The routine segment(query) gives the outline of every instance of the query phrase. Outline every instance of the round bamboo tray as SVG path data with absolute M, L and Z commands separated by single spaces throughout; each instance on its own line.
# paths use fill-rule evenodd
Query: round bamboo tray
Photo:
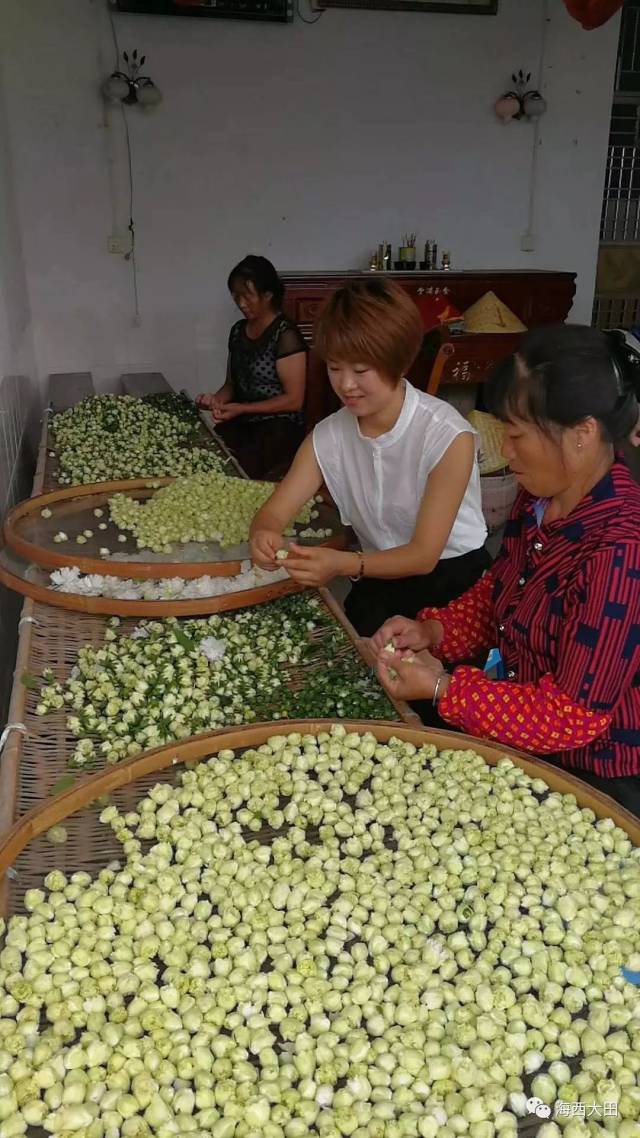
M 199 423 L 195 424 L 195 436 L 190 440 L 185 440 L 183 446 L 187 449 L 194 445 L 203 448 L 218 455 L 222 472 L 236 477 L 247 478 L 246 474 L 223 440 L 209 425 L 200 411 L 196 408 L 196 413 Z M 80 398 L 56 410 L 51 409 L 47 412 L 45 461 L 41 488 L 45 490 L 60 488 L 60 478 L 65 473 L 61 466 L 54 431 L 50 428 L 58 414 L 79 402 L 83 402 L 87 397 Z M 144 402 L 144 396 L 133 396 Z M 92 396 L 98 393 L 92 392 Z
M 155 783 L 158 772 L 167 771 L 175 781 L 178 766 L 197 763 L 224 749 L 241 750 L 259 746 L 274 734 L 291 733 L 316 734 L 339 722 L 347 731 L 370 732 L 382 743 L 393 737 L 420 746 L 431 743 L 439 749 L 473 750 L 493 766 L 505 755 L 532 777 L 542 778 L 553 791 L 574 795 L 580 806 L 588 807 L 600 818 L 611 818 L 629 837 L 634 844 L 640 845 L 640 821 L 607 796 L 568 773 L 544 761 L 527 757 L 509 748 L 501 747 L 451 732 L 422 730 L 388 722 L 317 719 L 262 723 L 235 729 L 221 729 L 152 750 L 92 776 L 75 786 L 32 808 L 10 828 L 0 846 L 0 916 L 16 911 L 20 896 L 52 869 L 98 871 L 117 855 L 119 848 L 109 828 L 99 824 L 98 811 L 90 806 L 105 795 L 112 795 L 121 808 L 133 809 L 135 803 Z M 51 827 L 65 822 L 69 838 L 63 846 L 54 846 L 43 837 Z M 13 868 L 11 891 L 12 900 L 8 902 L 7 871 Z M 266 830 L 251 837 L 269 841 L 272 835 Z
M 7 562 L 5 549 L 0 551 L 0 582 L 11 590 L 40 603 L 69 611 L 98 615 L 140 618 L 154 618 L 202 616 L 259 605 L 298 592 L 304 591 L 304 587 L 290 578 L 262 586 L 214 596 L 181 600 L 123 600 L 111 597 L 86 595 L 62 592 L 46 585 L 48 574 L 36 566 L 25 566 L 25 571 L 31 573 L 30 578 L 13 570 Z
M 96 533 L 86 542 L 87 554 L 80 551 L 86 547 L 70 541 L 63 551 L 52 545 L 54 532 L 72 523 L 80 533 L 85 527 L 98 528 L 93 515 L 93 509 L 106 509 L 108 518 L 108 499 L 118 493 L 127 493 L 140 500 L 150 497 L 157 488 L 171 484 L 175 478 L 147 478 L 80 486 L 72 486 L 45 493 L 21 502 L 8 513 L 4 525 L 4 537 L 7 545 L 26 561 L 50 569 L 77 567 L 85 574 L 107 574 L 124 578 L 134 577 L 138 579 L 177 577 L 192 579 L 206 574 L 214 576 L 234 576 L 240 573 L 242 561 L 248 558 L 248 546 L 239 546 L 226 551 L 211 543 L 201 543 L 220 553 L 211 560 L 188 560 L 187 549 L 197 550 L 198 543 L 192 543 L 184 550 L 185 560 L 160 560 L 157 555 L 147 554 L 148 560 L 138 560 L 140 554 L 131 535 L 117 547 L 128 560 L 99 556 L 98 548 L 117 539 L 118 530 L 110 521 L 108 530 Z M 334 530 L 333 536 L 315 544 L 341 549 L 346 546 L 346 532 L 339 522 L 335 511 L 324 505 L 319 505 L 319 526 Z M 51 518 L 42 518 L 42 509 L 52 510 Z
M 162 781 L 175 783 L 184 766 L 192 766 L 226 748 L 240 752 L 263 743 L 273 734 L 290 733 L 313 734 L 330 729 L 335 720 L 320 719 L 258 724 L 233 730 L 220 730 L 180 743 L 156 749 L 97 775 L 78 786 L 31 810 L 14 825 L 0 845 L 0 916 L 8 917 L 22 912 L 25 890 L 40 886 L 45 875 L 56 868 L 68 875 L 82 869 L 93 876 L 110 864 L 121 860 L 122 848 L 109 827 L 98 822 L 103 796 L 108 794 L 121 812 L 135 809 L 141 797 L 148 793 L 162 771 Z M 590 807 L 598 817 L 611 817 L 637 845 L 640 841 L 640 822 L 598 791 L 545 762 L 528 758 L 507 748 L 501 748 L 453 733 L 412 729 L 393 723 L 358 721 L 340 721 L 347 731 L 370 732 L 382 743 L 393 737 L 419 745 L 434 744 L 439 750 L 471 748 L 493 766 L 505 755 L 530 775 L 543 778 L 552 790 L 573 794 L 580 805 Z M 542 1122 L 532 1115 L 517 1121 L 517 1138 L 534 1138 Z M 53 845 L 45 836 L 50 827 L 64 823 L 68 837 L 64 845 Z M 246 835 L 265 844 L 273 841 L 274 833 L 268 828 Z M 525 1091 L 531 1093 L 531 1076 L 527 1076 Z
M 99 615 L 78 614 L 28 601 L 25 610 L 33 622 L 23 625 L 20 651 L 16 666 L 10 722 L 23 724 L 27 733 L 12 732 L 5 746 L 0 764 L 0 840 L 16 820 L 41 803 L 49 801 L 69 777 L 68 759 L 78 741 L 68 728 L 66 707 L 41 717 L 36 711 L 39 700 L 39 677 L 48 668 L 59 682 L 68 677 L 77 660 L 79 649 L 88 645 L 97 648 L 103 644 L 107 618 Z M 302 688 L 311 673 L 327 669 L 348 655 L 360 657 L 365 672 L 372 664 L 368 643 L 359 638 L 335 599 L 323 588 L 319 592 L 325 614 L 332 618 L 327 627 L 319 627 L 309 634 L 313 650 L 308 662 L 282 666 L 282 681 L 291 691 Z M 405 702 L 388 698 L 390 707 L 388 717 L 406 725 L 421 727 L 421 721 Z M 91 777 L 90 772 L 79 769 L 72 773 L 77 785 Z M 123 620 L 121 632 L 130 632 L 137 621 Z M 336 649 L 333 633 L 337 626 L 344 633 Z M 283 729 L 288 721 L 280 720 L 273 723 L 273 731 Z M 378 682 L 371 676 L 372 687 L 379 688 Z

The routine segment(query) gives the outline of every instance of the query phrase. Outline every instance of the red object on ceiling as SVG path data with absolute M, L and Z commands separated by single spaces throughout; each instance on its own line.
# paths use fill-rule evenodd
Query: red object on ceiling
M 592 30 L 603 25 L 623 6 L 623 0 L 565 0 L 565 4 L 571 16 L 579 22 L 585 30 Z

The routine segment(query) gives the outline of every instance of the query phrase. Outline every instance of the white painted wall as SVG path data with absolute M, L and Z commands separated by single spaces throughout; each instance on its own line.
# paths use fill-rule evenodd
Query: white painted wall
M 118 112 L 105 113 L 97 92 L 99 78 L 111 68 L 113 54 L 104 0 L 3 0 L 7 97 L 24 250 L 40 372 L 90 369 L 105 387 L 124 370 L 162 369 L 174 384 L 196 390 L 218 386 L 222 374 L 228 327 L 235 314 L 224 289 L 227 270 L 246 252 L 263 252 L 283 269 L 362 267 L 379 239 L 398 242 L 403 230 L 416 229 L 422 239 L 435 235 L 460 268 L 557 268 L 579 272 L 575 318 L 589 320 L 617 31 L 615 19 L 599 32 L 584 33 L 567 15 L 561 0 L 551 0 L 543 81 L 550 109 L 540 131 L 535 253 L 521 253 L 520 241 L 527 224 L 533 127 L 524 123 L 504 127 L 493 117 L 492 106 L 514 68 L 539 69 L 543 0 L 502 0 L 497 18 L 357 11 L 325 13 L 317 24 L 279 26 L 127 16 L 116 17 L 120 47 L 146 51 L 149 71 L 164 93 L 165 103 L 153 114 L 130 111 L 142 326 L 133 326 L 129 267 L 106 251 L 107 234 L 128 221 L 122 125 Z

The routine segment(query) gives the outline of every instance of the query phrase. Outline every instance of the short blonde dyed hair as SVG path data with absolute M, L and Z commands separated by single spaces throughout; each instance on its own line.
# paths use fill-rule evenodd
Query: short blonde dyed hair
M 399 381 L 406 373 L 418 354 L 424 335 L 421 319 L 416 306 L 405 290 L 393 282 L 374 278 L 352 282 L 333 292 L 317 319 L 314 332 L 314 347 L 325 361 L 333 360 L 351 364 L 364 364 L 373 368 L 389 379 Z

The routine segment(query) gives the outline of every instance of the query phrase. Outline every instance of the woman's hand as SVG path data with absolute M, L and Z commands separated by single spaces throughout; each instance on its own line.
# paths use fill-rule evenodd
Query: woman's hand
M 395 653 L 383 652 L 378 655 L 375 669 L 377 677 L 389 695 L 396 699 L 407 700 L 424 700 L 433 699 L 439 679 L 438 694 L 443 694 L 450 680 L 443 678 L 444 670 L 437 660 L 425 653 L 420 659 L 414 656 Z
M 326 584 L 335 577 L 344 572 L 342 565 L 344 554 L 331 548 L 319 546 L 315 547 L 304 547 L 291 543 L 288 558 L 282 563 L 293 580 L 308 587 L 319 587 Z
M 417 652 L 437 646 L 443 638 L 443 628 L 440 622 L 434 620 L 420 621 L 411 620 L 401 616 L 395 616 L 386 621 L 371 639 L 372 648 L 377 655 L 383 651 L 391 641 L 396 649 Z
M 224 388 L 219 391 L 214 393 L 202 393 L 196 397 L 196 405 L 202 409 L 210 411 L 215 418 L 221 408 L 229 403 L 230 397 L 228 392 L 224 392 Z
M 628 439 L 629 443 L 633 446 L 636 447 L 640 446 L 640 415 L 635 426 L 631 432 Z
M 212 410 L 213 417 L 216 422 L 223 422 L 228 421 L 244 413 L 245 408 L 242 403 L 228 401 L 216 405 Z
M 276 559 L 276 553 L 285 546 L 282 535 L 274 531 L 263 529 L 259 529 L 252 534 L 250 540 L 251 559 L 254 564 L 263 569 L 273 570 L 285 564 Z

